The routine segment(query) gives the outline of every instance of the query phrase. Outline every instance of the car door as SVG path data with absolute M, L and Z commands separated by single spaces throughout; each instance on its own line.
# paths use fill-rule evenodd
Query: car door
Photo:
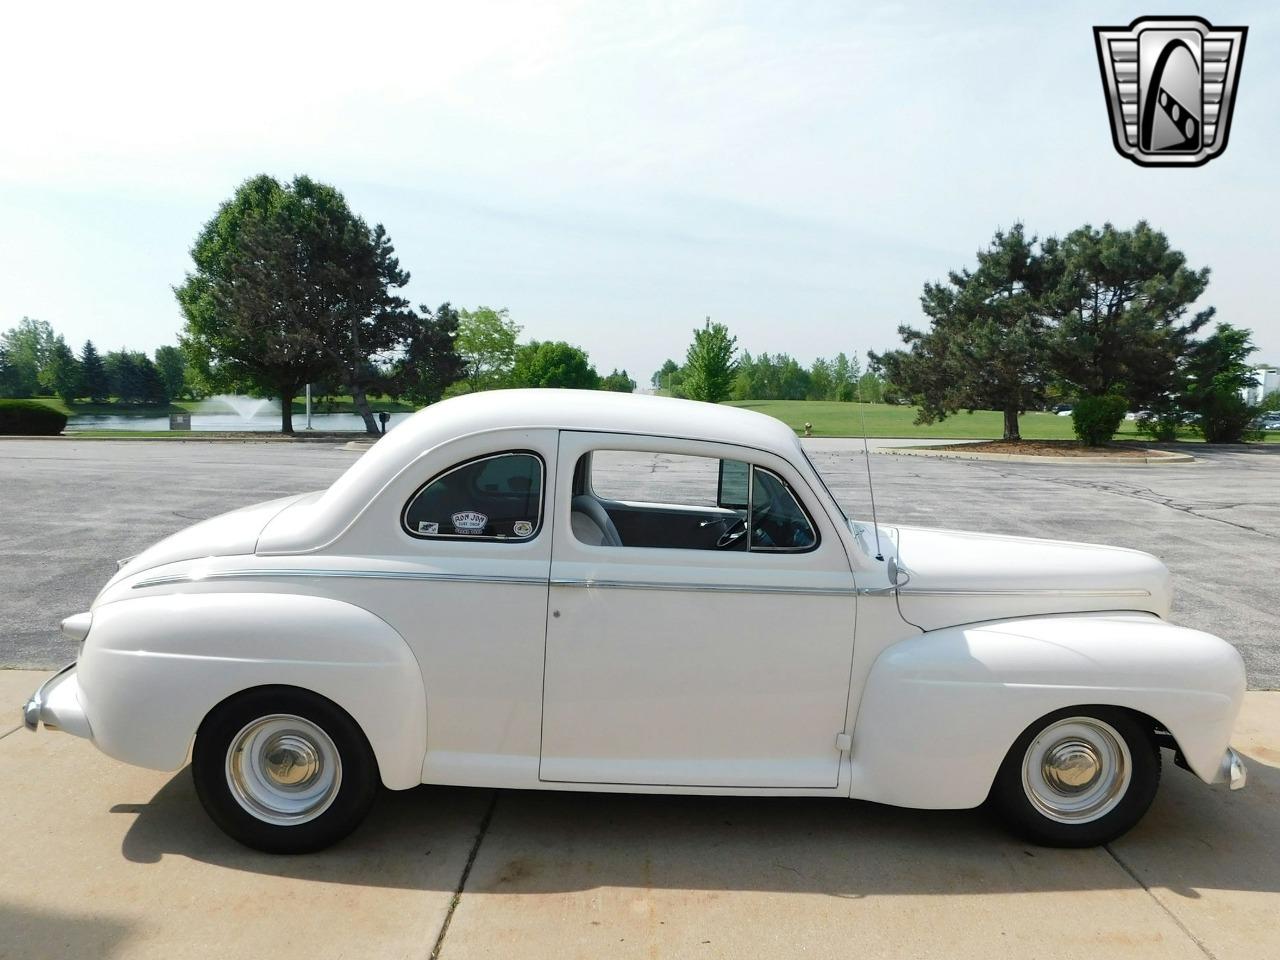
M 564 431 L 561 435 L 556 481 L 539 779 L 560 782 L 751 788 L 835 788 L 840 756 L 835 739 L 845 726 L 854 635 L 855 596 L 853 578 L 840 537 L 799 474 L 777 456 L 743 448 L 677 440 Z M 747 463 L 768 474 L 774 491 L 786 491 L 811 526 L 812 543 L 797 533 L 785 549 L 747 541 L 723 520 L 725 482 L 712 477 L 714 502 L 691 506 L 677 501 L 675 515 L 686 524 L 688 511 L 702 509 L 723 534 L 724 549 L 628 546 L 622 530 L 586 537 L 574 530 L 574 506 L 585 511 L 584 496 L 638 510 L 636 497 L 605 496 L 584 487 L 584 455 L 614 450 L 635 456 L 637 476 L 644 476 L 654 457 L 683 456 L 737 465 L 745 479 Z M 665 498 L 686 497 L 704 479 L 673 477 Z

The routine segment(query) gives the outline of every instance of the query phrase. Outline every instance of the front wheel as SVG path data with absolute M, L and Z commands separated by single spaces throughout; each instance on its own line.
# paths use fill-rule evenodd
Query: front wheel
M 376 761 L 362 730 L 346 712 L 326 698 L 295 688 L 265 687 L 245 692 L 219 705 L 206 718 L 198 731 L 193 754 L 192 770 L 197 796 L 215 823 L 231 837 L 255 849 L 277 853 L 305 853 L 322 849 L 345 837 L 363 820 L 374 800 L 379 779 Z
M 1160 781 L 1161 755 L 1150 731 L 1126 710 L 1101 706 L 1070 708 L 1050 714 L 1030 726 L 1011 747 L 993 783 L 990 800 L 1013 830 L 1031 841 L 1048 846 L 1083 847 L 1099 845 L 1114 840 L 1134 826 L 1150 806 Z

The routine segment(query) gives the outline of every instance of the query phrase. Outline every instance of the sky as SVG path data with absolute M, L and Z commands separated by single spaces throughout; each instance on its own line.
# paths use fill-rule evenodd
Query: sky
M 0 41 L 0 89 L 5 90 L 0 166 L 0 330 L 27 316 L 48 321 L 71 342 L 149 350 L 175 341 L 183 322 L 170 288 L 184 278 L 194 237 L 241 181 L 263 172 L 285 179 L 302 172 L 337 186 L 368 223 L 384 223 L 412 280 L 407 293 L 415 303 L 507 307 L 527 338 L 568 340 L 585 348 L 601 372 L 623 367 L 643 383 L 667 356 L 679 360 L 704 317 L 727 324 L 744 349 L 812 357 L 895 347 L 899 324 L 921 325 L 920 287 L 970 263 L 995 230 L 1021 220 L 1036 235 L 1060 235 L 1084 223 L 1128 226 L 1145 217 L 1213 278 L 1198 306 L 1216 305 L 1219 319 L 1253 329 L 1261 360 L 1280 364 L 1280 314 L 1273 280 L 1280 266 L 1280 14 L 1276 3 L 1200 3 L 1191 11 L 1102 3 L 537 3 L 231 3 L 20 4 L 9 8 Z M 1113 151 L 1091 28 L 1182 11 L 1250 29 L 1229 143 L 1224 155 L 1197 169 L 1141 169 Z

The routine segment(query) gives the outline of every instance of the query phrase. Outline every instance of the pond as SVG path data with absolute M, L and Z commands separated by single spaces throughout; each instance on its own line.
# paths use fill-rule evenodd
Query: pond
M 193 412 L 191 416 L 191 428 L 193 432 L 280 432 L 280 416 L 278 410 L 246 416 L 231 412 Z M 87 431 L 98 430 L 163 432 L 169 430 L 169 419 L 167 415 L 121 413 L 106 415 L 76 415 L 68 418 L 66 431 Z M 311 420 L 313 430 L 317 432 L 364 432 L 364 423 L 360 415 L 349 413 L 313 413 Z M 306 434 L 307 415 L 294 413 L 293 426 L 296 433 Z M 413 414 L 393 412 L 387 425 L 388 430 Z

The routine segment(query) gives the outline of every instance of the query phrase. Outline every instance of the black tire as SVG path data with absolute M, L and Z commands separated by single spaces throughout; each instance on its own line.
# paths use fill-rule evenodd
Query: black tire
M 1131 829 L 1147 811 L 1158 788 L 1161 772 L 1160 750 L 1148 725 L 1126 710 L 1104 706 L 1080 706 L 1057 711 L 1031 724 L 1011 747 L 993 783 L 988 803 L 1015 833 L 1037 844 L 1054 847 L 1089 847 L 1108 843 Z M 1123 774 L 1115 779 L 1114 790 L 1066 785 L 1061 789 L 1085 792 L 1055 794 L 1057 767 L 1033 761 L 1045 751 L 1052 755 L 1054 744 L 1073 743 L 1072 732 L 1097 728 L 1104 751 L 1110 734 L 1123 743 L 1127 756 L 1128 782 L 1123 785 Z M 1056 809 L 1046 812 L 1060 798 L 1063 803 L 1085 803 L 1091 790 L 1101 790 L 1093 805 L 1078 812 Z M 1107 767 L 1105 759 L 1099 766 L 1099 779 Z M 1067 725 L 1074 719 L 1086 721 L 1083 725 Z M 1028 756 L 1034 743 L 1037 753 Z M 1084 772 L 1091 761 L 1085 761 Z
M 198 730 L 193 751 L 192 772 L 197 796 L 213 821 L 229 836 L 249 847 L 271 853 L 306 853 L 321 850 L 346 837 L 360 824 L 372 806 L 380 780 L 376 760 L 363 731 L 343 709 L 321 696 L 294 687 L 259 687 L 226 700 L 209 713 Z M 264 792 L 258 784 L 267 784 L 268 803 L 276 799 L 269 789 L 278 789 L 286 802 L 296 802 L 286 792 L 309 789 L 319 791 L 317 798 L 301 800 L 315 809 L 280 813 L 265 805 L 255 812 L 250 808 Z M 231 772 L 267 768 L 288 778 L 295 765 L 308 772 L 309 779 L 282 787 L 267 774 L 260 779 Z M 316 745 L 318 761 L 308 767 L 312 754 L 280 751 L 281 737 L 302 737 L 305 744 Z M 252 768 L 252 756 L 283 758 L 283 763 Z M 242 733 L 260 729 L 236 752 L 234 761 L 229 753 L 234 742 L 245 743 Z M 325 761 L 336 751 L 337 762 Z

